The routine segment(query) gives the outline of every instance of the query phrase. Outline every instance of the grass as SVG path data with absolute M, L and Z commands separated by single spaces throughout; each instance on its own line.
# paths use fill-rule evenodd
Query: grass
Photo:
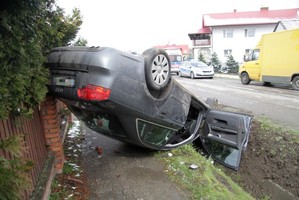
M 262 124 L 261 125 L 262 130 L 267 131 L 273 131 L 279 133 L 279 132 L 283 132 L 287 134 L 291 134 L 296 136 L 299 136 L 299 130 L 297 130 L 287 127 L 283 126 L 280 124 L 275 122 L 270 119 L 263 116 L 260 116 L 255 119 Z M 295 141 L 299 142 L 298 140 L 297 140 Z M 298 139 L 299 137 L 296 138 Z
M 208 159 L 197 152 L 195 148 L 191 145 L 185 145 L 181 147 L 167 152 L 157 152 L 156 157 L 163 163 L 170 178 L 181 188 L 189 193 L 190 199 L 209 199 L 213 200 L 222 199 L 254 199 L 251 195 L 243 190 L 237 183 L 242 179 L 241 175 L 235 175 L 234 177 L 235 183 L 230 177 L 224 173 L 225 169 L 221 166 L 214 165 L 211 159 Z M 262 138 L 272 144 L 258 150 L 260 153 L 265 152 L 270 156 L 276 158 L 278 155 L 280 158 L 289 157 L 297 158 L 297 153 L 293 146 L 299 144 L 299 130 L 294 130 L 278 124 L 265 117 L 254 117 L 254 123 L 258 125 L 257 133 L 261 134 Z M 271 199 L 268 195 L 265 195 L 259 199 L 266 200 Z M 194 170 L 190 169 L 191 164 L 197 165 L 198 169 Z M 169 157 L 168 152 L 173 155 Z
M 55 178 L 53 182 L 52 183 L 51 188 L 52 192 L 54 190 L 58 190 L 54 193 L 51 193 L 50 198 L 49 196 L 49 200 L 60 200 L 69 195 L 70 193 L 66 190 L 68 189 L 63 188 Z
M 51 191 L 52 191 L 50 195 L 49 200 L 53 200 L 70 199 L 74 199 L 73 196 L 73 189 L 70 189 L 69 186 L 63 185 L 63 183 L 60 183 L 58 177 L 63 176 L 68 176 L 79 172 L 79 169 L 76 164 L 73 164 L 67 161 L 65 161 L 62 174 L 61 175 L 57 175 L 52 183 L 51 187 Z
M 64 163 L 63 172 L 63 174 L 68 175 L 70 175 L 79 171 L 79 170 L 76 164 L 71 163 L 67 161 Z
M 155 156 L 160 159 L 167 169 L 166 171 L 172 180 L 184 190 L 189 192 L 191 199 L 209 199 L 213 200 L 222 199 L 240 200 L 245 199 L 247 200 L 254 199 L 239 186 L 233 182 L 231 178 L 226 175 L 219 169 L 215 167 L 210 159 L 206 159 L 205 157 L 201 155 L 194 149 L 192 145 L 185 145 L 179 148 L 171 150 L 170 152 L 173 156 L 168 156 L 168 152 L 158 152 Z M 194 164 L 199 167 L 195 170 L 190 169 L 190 164 Z
M 285 159 L 289 157 L 292 157 L 292 159 L 296 159 L 298 156 L 297 148 L 294 148 L 294 146 L 299 145 L 299 130 L 295 130 L 288 127 L 284 127 L 281 125 L 265 117 L 259 117 L 256 119 L 260 124 L 260 134 L 264 134 L 262 138 L 266 138 L 268 140 L 268 144 L 272 144 L 266 146 L 259 151 L 264 151 L 268 152 L 269 156 L 272 157 L 277 157 L 281 159 Z
M 79 164 L 78 166 L 79 160 L 78 154 L 79 155 L 81 151 L 80 150 L 76 144 L 81 142 L 80 140 L 82 136 L 80 129 L 76 129 L 77 126 L 78 128 L 78 124 L 72 123 L 68 126 L 68 133 L 64 142 L 65 162 L 62 170 L 62 174 L 57 174 L 51 186 L 51 193 L 49 199 L 50 200 L 73 199 L 77 199 L 76 196 L 75 189 L 73 189 L 77 187 L 72 187 L 76 184 L 70 182 L 67 177 L 73 177 L 79 180 L 80 178 L 81 177 L 76 177 L 76 175 L 81 174 L 81 170 Z

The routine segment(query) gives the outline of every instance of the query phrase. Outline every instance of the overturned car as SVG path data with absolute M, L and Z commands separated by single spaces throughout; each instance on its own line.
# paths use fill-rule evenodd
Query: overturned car
M 49 91 L 67 105 L 71 112 L 91 129 L 99 133 L 119 140 L 155 150 L 167 150 L 200 140 L 206 150 L 214 159 L 231 168 L 238 169 L 242 152 L 246 147 L 249 138 L 251 121 L 251 116 L 214 110 L 198 99 L 171 77 L 171 68 L 168 55 L 164 50 L 152 48 L 147 50 L 141 55 L 133 54 L 106 47 L 59 47 L 53 49 L 48 56 L 47 66 L 50 71 Z

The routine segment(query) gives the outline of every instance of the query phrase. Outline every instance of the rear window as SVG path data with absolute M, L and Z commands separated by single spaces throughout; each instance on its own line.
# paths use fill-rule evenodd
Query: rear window
M 75 107 L 70 107 L 70 110 L 75 114 L 77 118 L 83 121 L 86 125 L 86 126 L 95 131 L 103 134 L 110 135 L 114 135 L 121 136 L 125 137 L 125 133 L 121 125 L 116 117 L 112 115 L 107 114 L 97 113 L 93 111 L 81 110 Z

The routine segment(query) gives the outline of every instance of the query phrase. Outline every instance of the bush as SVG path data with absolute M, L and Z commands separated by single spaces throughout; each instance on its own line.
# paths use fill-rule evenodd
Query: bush
M 221 69 L 221 64 L 219 60 L 218 55 L 214 52 L 212 55 L 211 60 L 211 64 L 214 68 L 214 71 L 217 72 Z
M 46 56 L 53 47 L 67 45 L 74 39 L 82 22 L 79 10 L 75 9 L 72 16 L 64 16 L 64 11 L 55 5 L 55 0 L 12 0 L 10 1 L 1 1 L 0 6 L 0 64 L 1 68 L 0 79 L 0 119 L 6 118 L 10 113 L 17 114 L 31 114 L 33 107 L 43 100 L 47 91 L 46 84 L 48 80 L 48 71 L 43 65 L 46 60 Z
M 231 73 L 238 73 L 239 67 L 239 66 L 238 62 L 235 61 L 233 56 L 231 55 L 230 54 L 227 58 L 227 60 L 225 64 L 226 64 L 227 68 L 227 70 Z
M 199 61 L 206 63 L 206 61 L 203 54 L 202 53 L 201 51 L 198 58 Z
M 9 160 L 3 157 L 0 157 L 0 199 L 22 199 L 22 192 L 31 187 L 32 185 L 28 172 L 33 168 L 33 162 L 29 160 L 24 160 L 21 155 L 23 151 L 24 153 L 23 135 L 15 135 L 17 136 L 12 136 L 4 140 L 0 140 L 0 150 L 4 150 L 12 154 L 13 158 Z

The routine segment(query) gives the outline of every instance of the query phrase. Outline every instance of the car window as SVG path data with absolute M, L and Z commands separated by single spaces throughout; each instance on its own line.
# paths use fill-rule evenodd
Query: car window
M 185 66 L 185 67 L 189 67 L 190 68 L 191 67 L 190 63 L 186 63 Z
M 258 60 L 260 51 L 257 49 L 255 51 L 254 49 L 252 56 L 252 60 Z
M 226 165 L 228 165 L 237 168 L 239 165 L 239 157 L 240 151 L 237 149 L 224 144 L 220 143 L 219 142 L 207 139 L 204 139 L 204 143 L 206 148 L 208 152 L 212 155 L 220 162 Z
M 169 129 L 165 127 L 150 123 L 144 121 L 139 119 L 138 121 L 137 119 L 138 134 L 142 141 L 146 144 L 148 144 L 154 146 L 159 147 L 165 144 L 172 136 L 175 132 L 174 130 Z
M 200 68 L 208 66 L 207 65 L 203 63 L 199 62 L 193 62 L 190 64 L 194 67 L 199 67 Z
M 247 60 L 250 61 L 258 60 L 260 51 L 259 49 L 256 49 L 252 51 Z
M 74 107 L 69 107 L 72 112 L 90 128 L 95 131 L 104 134 L 108 135 L 112 135 L 125 136 L 124 130 L 116 117 L 111 115 L 98 113 L 90 111 L 83 110 L 77 109 Z

